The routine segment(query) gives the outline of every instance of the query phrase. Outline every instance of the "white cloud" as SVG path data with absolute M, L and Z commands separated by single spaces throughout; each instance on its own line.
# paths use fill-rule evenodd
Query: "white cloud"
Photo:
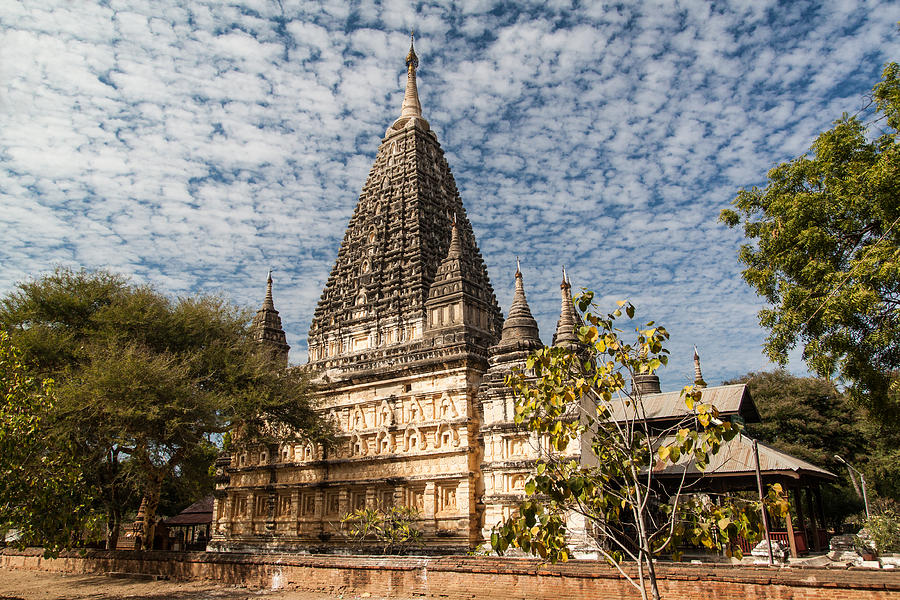
M 690 374 L 690 344 L 697 343 L 704 355 L 704 373 L 712 381 L 766 366 L 759 349 L 764 335 L 755 322 L 760 303 L 740 279 L 736 253 L 740 235 L 714 222 L 738 188 L 760 183 L 770 166 L 806 151 L 813 137 L 844 110 L 855 112 L 886 59 L 897 58 L 899 7 L 892 3 L 735 3 L 726 5 L 692 2 L 572 7 L 570 2 L 513 5 L 477 0 L 444 4 L 238 1 L 170 5 L 148 2 L 10 4 L 0 21 L 0 230 L 0 292 L 57 264 L 114 268 L 172 292 L 223 291 L 242 303 L 259 304 L 268 267 L 276 271 L 276 301 L 288 331 L 294 363 L 305 360 L 305 331 L 381 136 L 400 110 L 408 29 L 419 31 L 420 91 L 425 111 L 447 154 L 502 304 L 509 304 L 514 257 L 521 255 L 530 302 L 548 342 L 556 323 L 560 263 L 568 264 L 576 286 L 597 287 L 606 302 L 629 296 L 644 315 L 669 325 L 674 355 L 667 379 L 673 385 Z

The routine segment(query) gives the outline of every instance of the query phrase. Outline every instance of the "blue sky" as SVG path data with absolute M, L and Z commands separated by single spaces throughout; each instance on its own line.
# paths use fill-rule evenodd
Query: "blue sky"
M 861 109 L 885 62 L 900 59 L 900 4 L 893 2 L 495 2 L 484 0 L 444 3 L 392 1 L 379 3 L 249 0 L 245 2 L 140 0 L 95 2 L 0 0 L 0 294 L 59 265 L 112 269 L 171 294 L 218 292 L 255 309 L 262 301 L 267 268 L 275 269 L 275 302 L 286 326 L 293 364 L 307 361 L 305 339 L 313 310 L 383 133 L 400 112 L 409 29 L 416 28 L 422 110 L 445 149 L 503 310 L 511 302 L 516 255 L 521 257 L 530 304 L 548 343 L 558 315 L 560 267 L 565 263 L 575 286 L 596 289 L 603 305 L 629 298 L 642 316 L 668 326 L 673 360 L 662 376 L 669 389 L 692 378 L 691 345 L 700 347 L 706 380 L 713 382 L 768 366 L 760 350 L 765 334 L 756 321 L 761 302 L 742 281 L 736 255 L 742 237 L 715 221 L 740 188 L 761 184 L 769 167 L 806 152 L 814 137 L 840 115 Z M 804 371 L 795 357 L 789 368 Z

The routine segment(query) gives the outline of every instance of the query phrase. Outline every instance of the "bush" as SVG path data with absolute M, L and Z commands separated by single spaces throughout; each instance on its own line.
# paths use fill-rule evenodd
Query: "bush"
M 406 554 L 410 549 L 421 546 L 422 532 L 416 525 L 419 518 L 418 510 L 403 506 L 392 506 L 386 510 L 366 508 L 356 510 L 344 516 L 341 520 L 343 534 L 361 551 L 370 551 L 374 546 L 383 554 Z
M 900 510 L 895 502 L 888 506 L 886 506 L 876 514 L 871 516 L 866 522 L 865 528 L 879 553 L 889 553 L 900 552 Z

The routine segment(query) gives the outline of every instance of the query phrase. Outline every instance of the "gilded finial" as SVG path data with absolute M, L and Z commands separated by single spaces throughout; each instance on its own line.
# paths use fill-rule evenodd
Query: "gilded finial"
M 570 284 L 565 265 L 563 265 L 562 268 L 562 276 L 563 274 L 562 285 L 565 286 L 569 286 Z
M 396 128 L 407 123 L 411 117 L 416 117 L 421 118 L 422 114 L 422 110 L 418 95 L 416 80 L 416 70 L 419 64 L 418 58 L 415 52 L 414 45 L 414 35 L 411 31 L 410 48 L 406 57 L 407 77 L 407 82 L 403 102 L 401 108 L 400 119 L 391 127 Z
M 520 277 L 521 275 L 520 262 L 518 255 L 516 258 L 516 271 L 515 275 L 516 277 Z
M 414 30 L 411 30 L 410 35 L 410 48 L 408 53 L 406 57 L 406 64 L 408 68 L 411 64 L 414 69 L 418 68 L 418 58 L 415 52 L 414 47 Z

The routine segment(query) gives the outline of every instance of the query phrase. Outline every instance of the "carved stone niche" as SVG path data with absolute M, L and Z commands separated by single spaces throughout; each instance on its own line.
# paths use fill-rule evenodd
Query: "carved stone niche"
M 366 456 L 368 453 L 368 444 L 365 438 L 357 434 L 353 434 L 350 439 L 350 456 Z
M 523 473 L 509 475 L 507 478 L 507 488 L 505 491 L 512 493 L 524 492 L 526 477 Z
M 425 417 L 422 407 L 418 399 L 414 398 L 410 398 L 408 406 L 408 410 L 406 422 L 409 423 L 414 423 L 423 421 Z
M 451 447 L 458 447 L 460 444 L 460 440 L 458 431 L 446 423 L 442 423 L 435 432 L 434 436 L 435 448 L 447 449 Z
M 375 454 L 387 454 L 395 452 L 396 448 L 394 437 L 386 428 L 382 428 L 376 435 L 375 442 Z
M 425 450 L 426 448 L 425 437 L 418 427 L 408 427 L 404 434 L 404 451 L 410 452 L 417 450 Z
M 437 511 L 440 513 L 452 513 L 457 512 L 458 508 L 457 502 L 458 484 L 454 482 L 452 483 L 438 485 L 437 496 L 438 504 Z
M 378 411 L 378 425 L 381 427 L 390 427 L 394 425 L 394 413 L 391 405 L 386 398 L 382 401 Z
M 444 420 L 455 418 L 459 416 L 459 414 L 455 404 L 446 391 L 441 396 L 437 403 L 437 418 Z
M 317 459 L 316 447 L 311 441 L 302 447 L 302 461 L 313 461 Z
M 366 429 L 367 427 L 365 414 L 361 407 L 357 406 L 358 407 L 354 407 L 351 417 L 351 430 L 359 430 Z

